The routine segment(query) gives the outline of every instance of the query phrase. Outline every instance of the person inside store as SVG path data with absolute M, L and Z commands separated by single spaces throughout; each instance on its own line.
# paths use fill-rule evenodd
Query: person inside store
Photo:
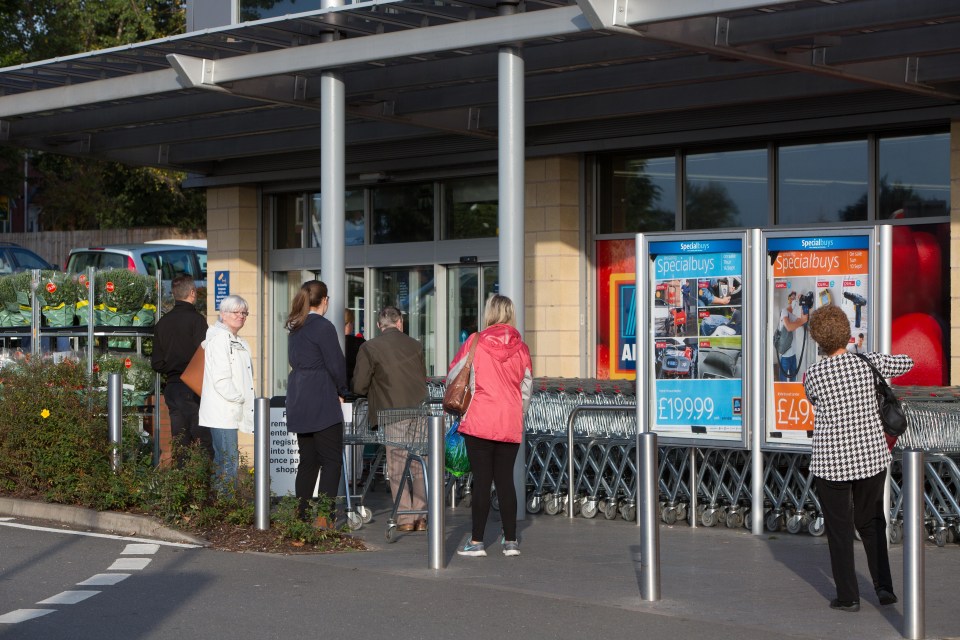
M 180 378 L 197 349 L 206 337 L 208 326 L 204 316 L 196 309 L 197 289 L 194 281 L 190 275 L 181 275 L 171 282 L 171 292 L 175 301 L 173 308 L 161 317 L 154 327 L 151 361 L 152 368 L 164 376 L 163 396 L 170 415 L 170 429 L 174 455 L 178 466 L 182 466 L 187 455 L 186 447 L 197 441 L 212 461 L 214 453 L 210 430 L 199 423 L 200 397 L 183 382 Z
M 462 556 L 486 556 L 484 537 L 491 501 L 491 487 L 496 488 L 502 525 L 500 540 L 502 553 L 507 556 L 520 556 L 517 528 L 517 498 L 513 475 L 514 464 L 522 439 L 524 417 L 530 401 L 532 386 L 532 364 L 529 350 L 516 327 L 516 311 L 511 298 L 495 294 L 486 301 L 483 318 L 484 330 L 470 336 L 461 347 L 450 365 L 447 381 L 448 386 L 466 364 L 467 355 L 474 341 L 478 344 L 472 361 L 473 373 L 471 382 L 472 400 L 458 428 L 464 439 L 473 479 L 472 510 L 472 529 L 456 550 Z
M 851 336 L 849 319 L 840 307 L 830 304 L 813 311 L 809 318 L 810 333 L 825 356 L 808 369 L 804 378 L 806 396 L 815 409 L 812 455 L 809 470 L 813 476 L 823 515 L 837 597 L 829 602 L 832 609 L 854 613 L 860 609 L 859 586 L 854 564 L 854 532 L 859 533 L 866 555 L 868 568 L 879 605 L 896 604 L 888 556 L 883 496 L 887 468 L 891 458 L 879 414 L 874 375 L 868 364 L 846 349 Z M 903 375 L 913 367 L 910 356 L 869 353 L 865 357 L 887 378 Z
M 797 348 L 801 343 L 794 332 L 808 322 L 808 314 L 797 304 L 797 291 L 791 291 L 787 297 L 787 305 L 781 310 L 779 322 L 783 330 L 794 333 L 794 337 L 788 349 L 779 355 L 779 363 L 778 380 L 782 382 L 795 382 L 799 370 L 797 352 Z
M 355 318 L 353 310 L 349 309 L 345 309 L 344 314 L 344 332 L 345 336 L 344 341 L 344 348 L 346 363 L 347 387 L 352 388 L 353 373 L 356 365 L 358 351 L 365 340 L 362 334 L 355 331 Z
M 310 518 L 314 487 L 317 487 L 319 512 L 314 521 L 315 526 L 325 529 L 334 528 L 337 522 L 336 505 L 342 467 L 344 431 L 342 404 L 348 391 L 345 358 L 339 342 L 337 328 L 325 316 L 330 302 L 327 285 L 316 279 L 304 283 L 295 296 L 285 325 L 288 331 L 288 360 L 290 367 L 286 400 L 287 431 L 297 436 L 299 459 L 295 480 L 295 494 L 298 501 L 298 515 L 303 521 Z
M 411 437 L 399 432 L 410 427 L 409 421 L 390 421 L 387 425 L 378 424 L 377 419 L 381 410 L 415 408 L 428 398 L 424 352 L 421 343 L 403 332 L 403 316 L 396 306 L 386 306 L 378 312 L 377 323 L 380 335 L 364 343 L 359 349 L 353 383 L 353 392 L 368 397 L 368 416 L 372 423 L 385 428 L 385 439 L 392 442 L 408 442 Z M 418 464 L 410 464 L 412 486 L 399 497 L 397 519 L 397 531 L 425 531 L 427 526 L 426 518 L 415 515 L 426 511 L 426 490 L 422 466 Z M 396 501 L 408 451 L 402 447 L 386 446 L 387 468 L 392 495 Z
M 238 432 L 254 433 L 254 390 L 251 352 L 248 343 L 238 335 L 249 315 L 249 306 L 245 299 L 236 295 L 229 295 L 220 302 L 219 319 L 215 325 L 209 328 L 203 345 L 205 350 L 203 380 L 199 414 L 199 425 L 209 428 L 214 452 L 215 486 L 221 494 L 230 495 L 235 491 L 239 461 Z

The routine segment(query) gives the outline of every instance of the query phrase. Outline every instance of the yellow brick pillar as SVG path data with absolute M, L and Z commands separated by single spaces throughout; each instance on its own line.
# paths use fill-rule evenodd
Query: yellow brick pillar
M 580 161 L 576 155 L 527 160 L 525 167 L 526 176 L 525 195 L 525 340 L 530 347 L 535 376 L 577 377 L 581 375 L 581 364 L 585 354 L 581 353 L 581 319 L 587 311 L 582 304 L 583 300 L 580 198 Z
M 950 342 L 951 351 L 949 357 L 950 385 L 960 385 L 960 122 L 954 120 L 951 124 L 950 147 L 950 269 Z
M 215 306 L 215 276 L 218 271 L 229 273 L 230 283 L 229 294 L 242 296 L 249 303 L 250 313 L 240 335 L 250 344 L 254 366 L 254 387 L 258 397 L 262 392 L 260 381 L 264 377 L 259 365 L 262 361 L 259 352 L 265 322 L 260 313 L 261 285 L 257 248 L 258 208 L 257 188 L 232 186 L 207 189 L 208 282 L 207 313 L 208 323 L 212 325 L 219 318 Z M 239 440 L 241 457 L 250 465 L 253 461 L 253 435 L 240 433 Z

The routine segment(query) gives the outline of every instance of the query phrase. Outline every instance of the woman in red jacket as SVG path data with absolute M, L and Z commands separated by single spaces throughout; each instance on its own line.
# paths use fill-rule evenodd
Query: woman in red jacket
M 525 413 L 529 404 L 532 385 L 532 366 L 529 350 L 516 328 L 516 314 L 513 302 L 507 296 L 495 295 L 487 300 L 484 312 L 484 330 L 465 341 L 451 364 L 447 380 L 448 385 L 465 364 L 467 354 L 474 341 L 478 341 L 473 361 L 473 374 L 471 378 L 472 400 L 458 430 L 463 434 L 473 477 L 472 532 L 458 548 L 457 554 L 468 556 L 486 556 L 483 540 L 490 504 L 491 485 L 495 483 L 503 526 L 501 537 L 502 553 L 507 556 L 520 555 L 516 524 L 517 498 L 513 478 L 513 468 L 522 438 Z

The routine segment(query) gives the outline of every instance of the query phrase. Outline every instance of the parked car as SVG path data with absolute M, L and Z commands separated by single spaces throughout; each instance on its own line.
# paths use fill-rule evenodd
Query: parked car
M 18 244 L 11 242 L 0 242 L 0 275 L 20 272 L 25 270 L 36 269 L 57 269 L 53 265 L 32 251 Z
M 91 266 L 99 270 L 123 268 L 140 273 L 155 276 L 159 269 L 163 280 L 168 281 L 182 274 L 189 274 L 197 281 L 199 286 L 205 286 L 207 266 L 207 248 L 189 245 L 146 243 L 145 244 L 111 245 L 96 247 L 75 248 L 70 252 L 66 267 L 67 273 L 82 273 Z

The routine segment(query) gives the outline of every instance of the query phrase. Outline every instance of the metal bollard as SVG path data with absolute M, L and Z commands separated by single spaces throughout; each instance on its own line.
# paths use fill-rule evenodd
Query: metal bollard
M 429 452 L 428 465 L 428 552 L 430 569 L 444 569 L 443 561 L 444 555 L 444 472 L 445 453 L 444 448 L 444 418 L 440 416 L 432 416 L 428 418 L 428 437 Z
M 698 474 L 696 460 L 697 462 L 696 447 L 690 447 L 689 452 L 689 474 L 690 502 L 688 512 L 688 523 L 691 528 L 697 528 L 698 512 L 698 502 L 697 498 L 698 494 L 697 478 Z
M 269 412 L 269 398 L 261 397 L 255 400 L 254 413 L 254 462 L 255 484 L 255 525 L 258 530 L 268 530 L 270 526 L 270 476 L 269 455 L 270 435 Z
M 647 601 L 656 601 L 660 599 L 660 565 L 658 511 L 658 456 L 657 435 L 651 431 L 638 434 L 639 479 L 638 496 L 638 515 L 641 532 L 641 599 Z
M 913 640 L 924 638 L 925 630 L 924 546 L 926 538 L 924 524 L 924 454 L 922 450 L 908 449 L 903 452 L 902 466 L 903 498 L 903 510 L 904 514 L 903 531 L 904 620 L 903 637 Z
M 108 393 L 107 402 L 109 433 L 111 445 L 111 466 L 114 473 L 120 469 L 121 454 L 122 428 L 122 377 L 120 373 L 109 373 L 108 378 Z

